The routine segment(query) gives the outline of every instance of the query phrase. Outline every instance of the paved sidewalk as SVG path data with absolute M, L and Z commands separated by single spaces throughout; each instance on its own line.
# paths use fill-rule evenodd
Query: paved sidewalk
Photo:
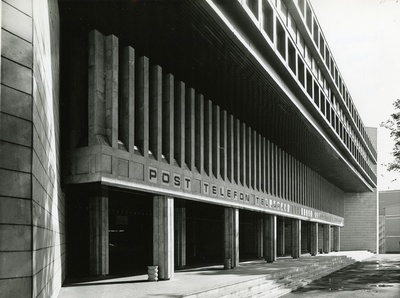
M 286 298 L 314 297 L 341 298 L 347 297 L 356 298 L 367 297 L 400 298 L 400 254 L 380 254 L 357 263 L 353 264 L 313 282 L 306 286 L 284 296 Z
M 116 297 L 120 298 L 125 297 L 180 297 L 210 289 L 213 289 L 236 283 L 267 276 L 283 269 L 290 268 L 300 267 L 304 265 L 317 262 L 326 258 L 333 257 L 339 255 L 346 255 L 361 259 L 372 256 L 366 252 L 341 252 L 339 253 L 322 254 L 312 258 L 310 255 L 305 255 L 298 259 L 293 259 L 289 257 L 283 258 L 279 258 L 277 262 L 269 264 L 264 261 L 254 261 L 242 263 L 236 268 L 232 270 L 223 270 L 223 266 L 215 266 L 200 268 L 181 270 L 175 272 L 175 277 L 168 281 L 151 282 L 147 281 L 147 275 L 132 276 L 123 278 L 109 278 L 100 280 L 83 282 L 75 282 L 69 281 L 61 290 L 59 298 L 76 298 L 82 297 L 89 298 Z

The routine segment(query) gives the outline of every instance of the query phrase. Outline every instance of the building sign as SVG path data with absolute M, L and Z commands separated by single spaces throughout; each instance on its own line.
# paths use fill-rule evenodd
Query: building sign
M 343 224 L 343 220 L 341 217 L 312 209 L 278 198 L 273 197 L 269 195 L 239 186 L 235 187 L 234 184 L 225 183 L 225 185 L 221 185 L 210 181 L 201 180 L 164 170 L 159 169 L 155 167 L 149 166 L 148 169 L 147 182 L 170 188 L 180 189 L 184 192 L 189 192 L 195 194 L 200 194 L 210 198 L 214 198 L 226 201 L 234 201 L 245 206 L 249 205 L 268 210 L 280 212 L 281 213 L 294 214 L 306 217 L 338 224 Z

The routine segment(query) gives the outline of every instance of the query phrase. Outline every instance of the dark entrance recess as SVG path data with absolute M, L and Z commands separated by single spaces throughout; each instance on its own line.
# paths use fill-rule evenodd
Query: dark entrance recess
M 256 221 L 257 217 L 256 217 L 254 212 L 244 210 L 240 210 L 239 213 L 239 255 L 240 261 L 250 260 L 257 258 L 256 249 Z
M 68 253 L 66 258 L 67 266 L 67 273 L 69 277 L 80 277 L 89 275 L 89 221 L 89 196 L 90 192 L 87 186 L 80 186 L 78 187 L 71 187 L 67 190 L 66 211 L 66 234 L 68 239 L 67 244 L 67 249 Z
M 112 189 L 108 189 L 109 203 L 109 275 L 143 274 L 147 272 L 147 266 L 152 264 L 152 233 L 153 229 L 152 224 L 152 207 L 153 201 L 151 196 L 139 193 L 118 191 Z M 89 223 L 90 216 L 89 209 L 89 198 L 92 193 L 93 185 L 84 185 L 68 189 L 67 212 L 67 234 L 68 240 L 67 244 L 68 248 L 67 262 L 68 270 L 68 277 L 85 277 L 90 275 L 89 268 L 89 259 L 90 261 L 89 248 L 90 244 Z
M 115 191 L 110 191 L 109 208 L 109 268 L 112 275 L 124 274 L 147 273 L 147 265 L 152 265 L 152 242 L 153 228 L 152 209 L 153 201 L 151 196 L 147 196 L 143 194 Z
M 187 219 L 187 225 L 186 229 L 187 233 L 187 266 L 194 266 L 212 264 L 223 264 L 223 207 L 219 206 L 191 201 L 187 201 L 186 205 Z

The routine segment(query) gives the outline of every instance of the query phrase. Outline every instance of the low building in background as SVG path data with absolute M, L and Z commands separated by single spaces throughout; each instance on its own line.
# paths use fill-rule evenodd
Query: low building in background
M 400 253 L 400 190 L 393 190 L 389 191 L 379 191 L 379 216 L 382 223 L 384 233 L 381 241 L 383 249 L 381 253 Z

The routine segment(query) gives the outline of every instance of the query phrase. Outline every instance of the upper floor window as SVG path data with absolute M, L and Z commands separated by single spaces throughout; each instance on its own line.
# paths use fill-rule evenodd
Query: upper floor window
M 258 13 L 258 0 L 246 0 L 246 4 L 247 6 L 251 11 L 256 18 L 257 19 L 259 18 Z
M 262 14 L 263 30 L 264 30 L 270 39 L 272 42 L 273 40 L 273 34 L 274 30 L 273 25 L 273 10 L 268 1 L 266 0 L 263 1 Z
M 306 24 L 308 28 L 308 29 L 311 33 L 312 29 L 312 14 L 311 9 L 308 3 L 306 3 Z
M 304 3 L 304 0 L 298 0 L 298 6 L 302 15 L 304 16 L 304 5 L 305 7 Z

